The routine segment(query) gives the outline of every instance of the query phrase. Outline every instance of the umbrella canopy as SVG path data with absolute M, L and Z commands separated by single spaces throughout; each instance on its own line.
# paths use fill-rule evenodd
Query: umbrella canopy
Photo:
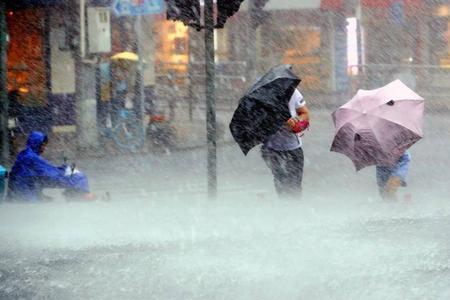
M 123 52 L 116 54 L 111 57 L 112 60 L 123 60 L 137 62 L 139 59 L 138 55 L 134 53 L 130 52 Z
M 424 99 L 409 88 L 398 79 L 381 88 L 373 90 L 358 90 L 357 94 L 348 102 L 342 106 L 332 114 L 335 127 L 335 136 L 331 147 L 331 151 L 339 152 L 349 157 L 353 162 L 357 170 L 372 165 L 390 166 L 394 165 L 403 153 L 423 136 L 422 128 L 424 107 Z
M 269 136 L 277 132 L 286 121 L 291 117 L 288 105 L 289 101 L 297 86 L 301 81 L 292 71 L 291 65 L 280 65 L 271 69 L 250 88 L 241 99 L 230 123 L 230 130 L 235 140 L 239 145 L 245 155 L 255 146 L 266 141 Z

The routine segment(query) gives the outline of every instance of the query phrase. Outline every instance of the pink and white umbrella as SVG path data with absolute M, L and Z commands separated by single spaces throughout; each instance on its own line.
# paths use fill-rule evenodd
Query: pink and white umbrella
M 358 90 L 357 94 L 348 102 L 335 111 L 332 115 L 335 127 L 335 136 L 331 147 L 331 151 L 339 152 L 349 157 L 353 162 L 357 170 L 373 165 L 391 166 L 395 164 L 406 149 L 423 137 L 423 125 L 424 99 L 405 85 L 400 80 L 396 80 L 383 87 L 372 90 Z

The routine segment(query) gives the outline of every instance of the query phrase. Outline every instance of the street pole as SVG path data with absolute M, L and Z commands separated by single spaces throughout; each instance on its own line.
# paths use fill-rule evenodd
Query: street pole
M 7 37 L 6 10 L 6 1 L 0 1 L 0 92 L 1 114 L 1 125 L 0 123 L 2 135 L 1 138 L 2 146 L 1 161 L 4 166 L 8 163 L 9 159 L 9 147 L 8 124 L 8 115 L 9 101 L 7 93 Z
M 143 74 L 144 70 L 142 44 L 142 38 L 143 34 L 142 27 L 142 16 L 138 15 L 135 20 L 135 30 L 137 37 L 137 44 L 136 42 L 137 49 L 138 59 L 139 57 L 138 64 L 138 68 L 137 77 L 138 87 L 139 107 L 139 113 L 138 120 L 142 123 L 140 124 L 145 131 L 144 117 L 145 113 L 145 104 Z
M 208 194 L 208 198 L 214 201 L 217 197 L 217 167 L 216 130 L 215 97 L 215 70 L 214 35 L 213 0 L 205 0 L 204 5 L 205 31 L 205 60 L 206 82 L 206 86 L 205 90 L 206 94 L 206 103 L 207 151 Z
M 72 0 L 73 7 L 77 9 L 78 13 L 76 22 L 79 26 L 78 36 L 80 41 L 74 50 L 75 72 L 76 100 L 76 115 L 78 148 L 81 150 L 94 150 L 98 148 L 98 138 L 96 96 L 96 80 L 95 76 L 97 64 L 97 59 L 89 60 L 86 58 L 87 54 L 86 47 L 86 33 L 85 26 L 86 0 Z
M 247 32 L 248 36 L 247 41 L 248 41 L 247 48 L 247 72 L 246 76 L 247 82 L 253 83 L 256 78 L 256 51 L 257 53 L 256 40 L 257 28 L 256 24 L 257 20 L 255 0 L 249 0 L 248 4 L 249 20 L 249 25 L 247 28 Z

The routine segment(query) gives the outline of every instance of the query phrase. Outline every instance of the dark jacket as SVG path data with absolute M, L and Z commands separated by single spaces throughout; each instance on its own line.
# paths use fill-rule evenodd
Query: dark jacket
M 47 139 L 46 135 L 40 132 L 34 131 L 29 136 L 25 150 L 21 151 L 17 157 L 16 161 L 10 172 L 8 186 L 8 198 L 12 200 L 41 201 L 42 191 L 45 187 L 73 189 L 82 192 L 89 192 L 87 181 L 85 176 L 81 174 L 74 174 L 77 176 L 66 176 L 64 167 L 58 167 L 54 166 L 40 156 L 40 149 L 42 145 Z

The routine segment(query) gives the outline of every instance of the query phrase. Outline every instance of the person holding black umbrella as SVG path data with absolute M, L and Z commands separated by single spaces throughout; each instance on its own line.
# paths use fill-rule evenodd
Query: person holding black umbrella
M 262 155 L 273 174 L 276 190 L 279 196 L 293 196 L 301 191 L 301 186 L 303 174 L 303 151 L 300 137 L 309 126 L 309 111 L 303 98 L 297 87 L 301 80 L 292 70 L 292 65 L 280 65 L 272 68 L 254 84 L 250 87 L 240 100 L 239 104 L 234 113 L 230 125 L 230 132 L 245 156 L 256 145 L 263 144 Z
M 303 175 L 303 154 L 301 136 L 309 126 L 309 112 L 304 99 L 297 87 L 301 80 L 292 70 L 292 65 L 280 65 L 272 68 L 252 85 L 242 97 L 230 123 L 230 130 L 233 137 L 245 155 L 256 145 L 262 144 L 262 156 L 273 174 L 276 191 L 280 197 L 289 196 L 294 196 L 300 193 Z
M 261 149 L 262 156 L 267 165 L 271 170 L 274 177 L 274 182 L 277 193 L 280 197 L 296 197 L 301 191 L 302 181 L 303 175 L 304 157 L 301 137 L 303 133 L 309 126 L 309 110 L 303 97 L 299 90 L 296 88 L 288 103 L 291 117 L 275 134 L 271 135 L 263 145 Z

